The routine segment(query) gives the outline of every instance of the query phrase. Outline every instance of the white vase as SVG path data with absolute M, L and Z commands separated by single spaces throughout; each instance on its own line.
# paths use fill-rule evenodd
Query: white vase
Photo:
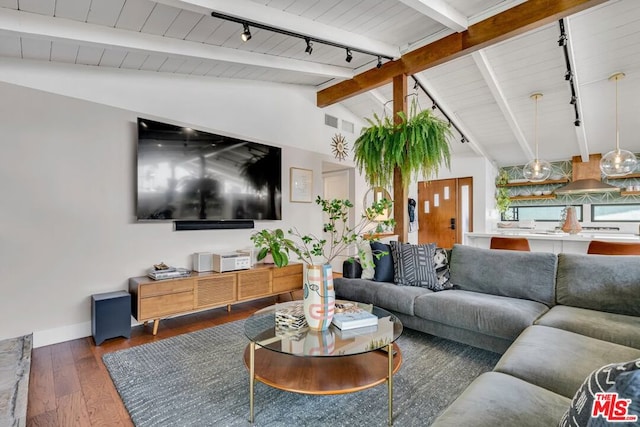
M 330 263 L 322 265 L 307 266 L 306 271 L 303 289 L 304 293 L 303 299 L 304 303 L 304 314 L 310 329 L 317 331 L 323 331 L 327 329 L 331 323 L 335 310 L 335 293 L 333 285 L 332 270 Z

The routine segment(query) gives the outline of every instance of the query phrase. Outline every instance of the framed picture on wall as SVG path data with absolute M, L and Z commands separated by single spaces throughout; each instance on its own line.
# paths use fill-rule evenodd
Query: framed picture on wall
M 293 202 L 308 203 L 312 202 L 313 174 L 313 170 L 291 167 L 290 170 L 290 201 Z

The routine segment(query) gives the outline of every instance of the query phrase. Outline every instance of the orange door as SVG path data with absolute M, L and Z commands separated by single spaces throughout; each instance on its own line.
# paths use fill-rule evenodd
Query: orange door
M 472 208 L 471 204 L 472 198 L 472 178 L 462 178 L 458 179 L 450 179 L 418 182 L 418 200 L 416 208 L 419 223 L 418 242 L 422 244 L 435 242 L 439 248 L 452 248 L 454 244 L 463 242 L 463 232 L 472 231 Z

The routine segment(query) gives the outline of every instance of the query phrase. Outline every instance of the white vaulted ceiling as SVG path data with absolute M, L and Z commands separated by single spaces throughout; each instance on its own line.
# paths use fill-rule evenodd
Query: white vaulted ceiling
M 523 3 L 519 0 L 156 0 L 0 0 L 0 58 L 10 58 L 178 74 L 277 82 L 323 89 L 376 67 L 378 57 L 353 51 L 353 61 L 346 63 L 344 49 L 315 42 L 310 56 L 302 39 L 251 27 L 252 39 L 241 42 L 242 24 L 212 17 L 212 11 L 397 59 L 404 54 Z M 620 70 L 627 75 L 620 83 L 619 115 L 621 147 L 640 153 L 640 141 L 635 132 L 635 120 L 640 107 L 640 3 L 636 0 L 611 0 L 565 19 L 580 111 L 581 126 L 576 126 L 563 49 L 558 44 L 560 31 L 558 21 L 418 73 L 416 77 L 470 142 L 462 144 L 456 131 L 451 142 L 455 156 L 483 156 L 501 166 L 527 163 L 534 153 L 532 92 L 542 92 L 538 121 L 540 157 L 550 161 L 612 150 L 615 142 L 614 85 L 607 77 Z M 386 85 L 340 102 L 362 118 L 391 111 L 392 86 Z M 432 101 L 419 90 L 418 103 L 421 108 L 431 108 Z

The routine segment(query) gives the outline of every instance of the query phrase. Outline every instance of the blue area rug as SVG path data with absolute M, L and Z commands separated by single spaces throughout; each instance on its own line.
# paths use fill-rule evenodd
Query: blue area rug
M 118 391 L 136 426 L 249 426 L 248 372 L 242 360 L 244 348 L 249 343 L 244 334 L 243 320 L 226 324 L 108 354 L 103 359 Z M 403 364 L 394 378 L 394 426 L 427 426 L 481 373 L 491 370 L 499 358 L 498 354 L 406 329 L 397 342 L 403 352 Z M 281 391 L 257 382 L 255 390 L 255 426 L 385 426 L 387 422 L 387 384 L 352 394 L 325 396 L 311 396 Z

